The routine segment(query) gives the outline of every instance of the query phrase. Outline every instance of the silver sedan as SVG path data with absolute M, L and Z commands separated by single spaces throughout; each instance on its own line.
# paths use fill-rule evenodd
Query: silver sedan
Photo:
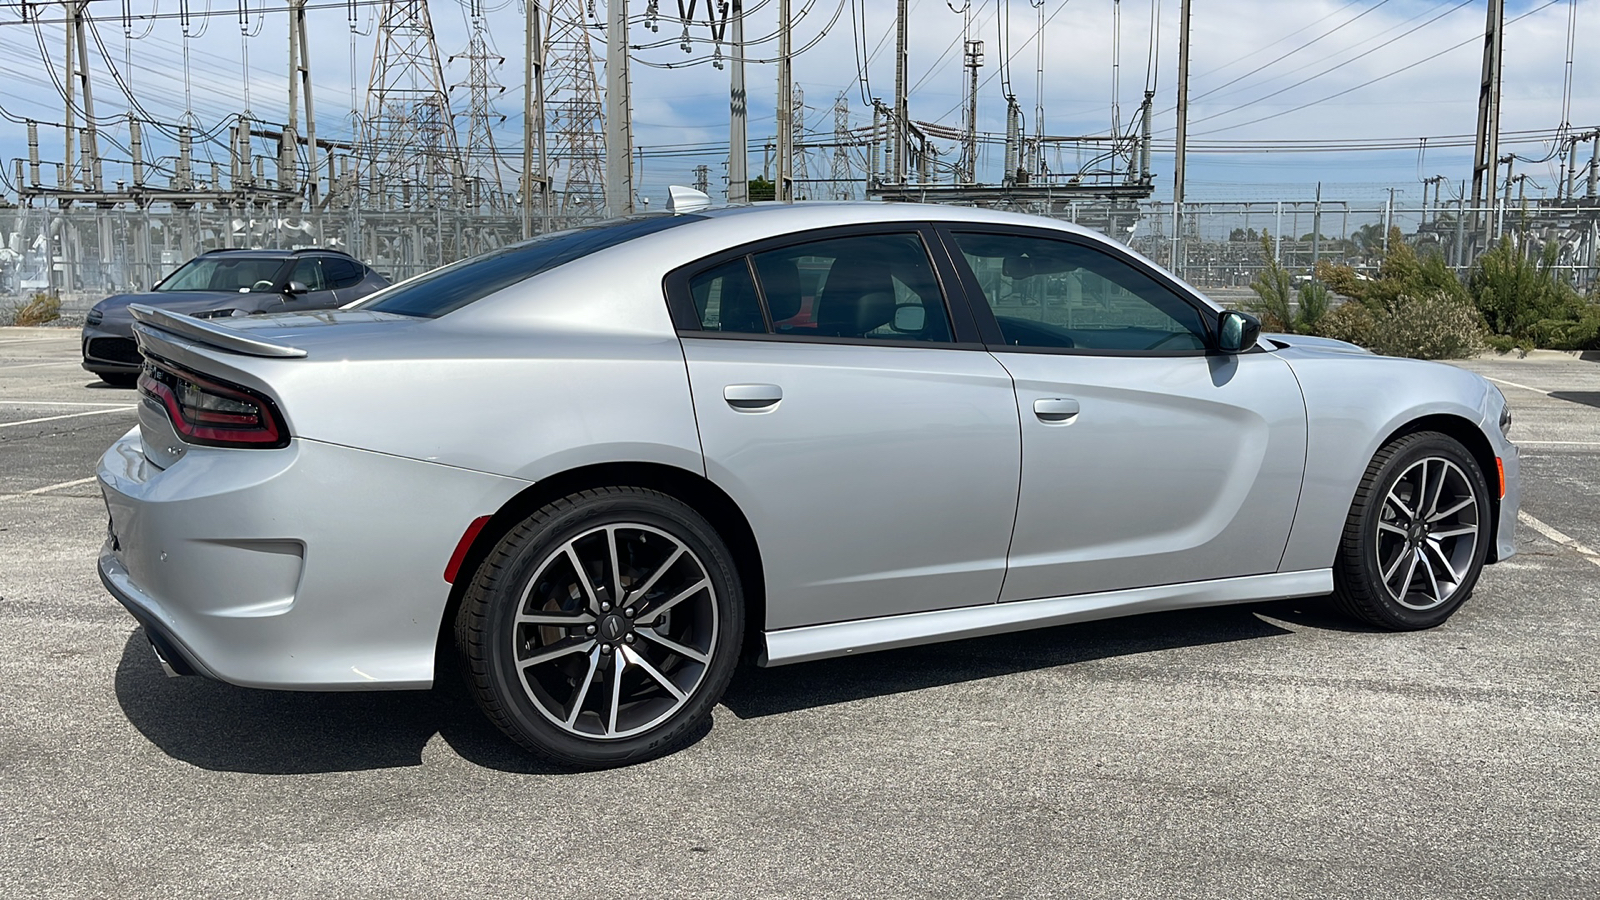
M 1346 343 L 1264 335 L 1250 316 L 1220 308 L 1149 261 L 1093 232 L 1053 220 L 978 210 L 905 204 L 794 204 L 644 216 L 543 236 L 400 283 L 344 310 L 214 321 L 139 308 L 141 421 L 105 453 L 98 470 L 111 521 L 98 569 L 107 588 L 137 618 L 168 670 L 259 688 L 319 690 L 427 689 L 438 665 L 459 661 L 483 711 L 519 744 L 573 766 L 614 766 L 668 753 L 696 735 L 743 656 L 765 666 L 1155 610 L 1329 594 L 1352 616 L 1386 629 L 1420 629 L 1443 623 L 1469 596 L 1484 564 L 1512 555 L 1519 471 L 1504 398 L 1482 377 L 1445 365 L 1374 356 Z

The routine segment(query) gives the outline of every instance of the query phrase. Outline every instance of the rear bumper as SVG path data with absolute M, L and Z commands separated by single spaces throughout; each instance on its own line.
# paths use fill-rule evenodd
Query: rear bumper
M 435 647 L 450 589 L 442 575 L 460 535 L 474 518 L 494 512 L 528 483 L 512 479 L 300 439 L 281 450 L 230 450 L 193 446 L 165 470 L 148 462 L 136 428 L 107 450 L 97 471 L 110 516 L 108 540 L 97 562 L 104 586 L 138 620 L 170 668 L 248 687 L 307 690 L 420 689 L 432 684 Z

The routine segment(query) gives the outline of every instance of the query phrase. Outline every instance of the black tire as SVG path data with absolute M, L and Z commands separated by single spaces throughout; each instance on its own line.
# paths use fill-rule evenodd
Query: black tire
M 130 388 L 136 385 L 138 378 L 138 373 L 107 372 L 96 373 L 102 382 L 113 387 L 124 388 Z
M 665 494 L 637 487 L 607 487 L 578 492 L 542 507 L 506 533 L 479 567 L 464 596 L 456 624 L 456 641 L 469 683 L 482 710 L 504 732 L 523 747 L 567 766 L 601 768 L 637 763 L 673 752 L 699 735 L 735 670 L 743 638 L 744 614 L 741 589 L 729 552 L 714 528 L 690 506 Z
M 1349 512 L 1334 567 L 1336 604 L 1350 615 L 1376 627 L 1392 630 L 1421 630 L 1442 624 L 1469 598 L 1484 564 L 1492 531 L 1491 508 L 1487 478 L 1475 458 L 1455 439 L 1439 432 L 1420 432 L 1401 436 L 1380 449 L 1367 468 Z

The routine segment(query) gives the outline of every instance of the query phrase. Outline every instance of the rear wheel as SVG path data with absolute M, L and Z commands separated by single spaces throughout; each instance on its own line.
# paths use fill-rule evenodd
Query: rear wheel
M 728 551 L 714 529 L 694 510 L 675 498 L 641 488 L 615 487 L 580 492 L 544 506 L 510 531 L 489 554 L 468 589 L 457 622 L 457 641 L 479 704 L 498 726 L 521 745 L 564 764 L 599 768 L 638 762 L 668 753 L 693 738 L 724 691 L 737 661 L 743 630 L 742 597 Z
M 1422 432 L 1399 437 L 1381 449 L 1370 463 L 1349 513 L 1334 571 L 1337 601 L 1348 613 L 1378 627 L 1399 630 L 1424 629 L 1443 623 L 1471 594 L 1487 555 L 1491 510 L 1486 477 L 1474 457 L 1456 440 L 1438 432 Z

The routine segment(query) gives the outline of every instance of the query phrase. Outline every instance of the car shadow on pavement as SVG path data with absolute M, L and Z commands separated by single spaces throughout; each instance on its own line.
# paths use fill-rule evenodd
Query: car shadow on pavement
M 1258 613 L 1314 628 L 1344 629 L 1348 626 L 1327 610 L 1324 598 L 1184 610 L 1133 616 L 823 660 L 794 667 L 767 669 L 750 667 L 737 674 L 722 702 L 738 717 L 747 719 L 1029 671 L 1150 652 L 1287 635 L 1294 633 L 1262 618 Z
M 302 774 L 367 770 L 421 765 L 424 748 L 437 733 L 463 758 L 480 766 L 513 773 L 550 774 L 564 772 L 514 745 L 483 716 L 459 679 L 442 674 L 437 685 L 430 691 L 294 692 L 249 689 L 196 677 L 168 678 L 162 671 L 141 628 L 134 630 L 125 646 L 115 676 L 115 696 L 132 726 L 169 756 L 207 770 L 267 774 Z
M 439 734 L 462 759 L 487 768 L 519 774 L 561 774 L 571 771 L 539 760 L 504 737 L 479 711 L 453 666 L 441 666 L 437 685 L 430 691 L 360 692 L 291 692 L 248 689 L 195 677 L 166 678 L 141 629 L 133 630 L 115 674 L 115 694 L 130 723 L 168 756 L 207 770 L 267 774 L 304 774 L 418 766 L 429 740 Z M 1334 613 L 1323 598 L 1315 598 L 1150 614 L 838 658 L 776 669 L 745 667 L 736 673 L 722 704 L 739 719 L 750 719 L 987 678 L 1137 654 L 1293 634 L 1263 616 L 1318 630 L 1363 630 Z

